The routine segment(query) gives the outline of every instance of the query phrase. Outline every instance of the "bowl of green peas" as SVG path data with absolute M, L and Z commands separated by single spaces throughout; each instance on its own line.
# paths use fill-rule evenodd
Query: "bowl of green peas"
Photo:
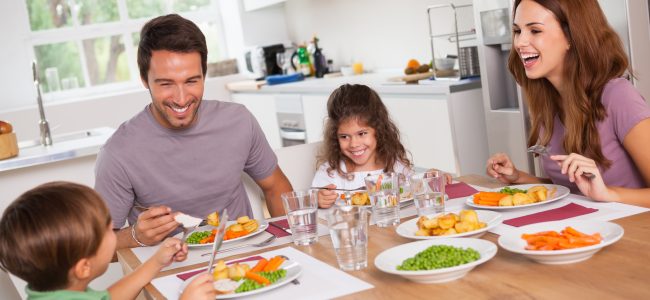
M 497 251 L 497 246 L 490 241 L 473 238 L 449 238 L 443 239 L 418 241 L 400 245 L 386 250 L 379 254 L 375 259 L 375 266 L 384 272 L 401 276 L 418 283 L 442 283 L 452 281 L 463 277 L 474 268 L 494 257 Z

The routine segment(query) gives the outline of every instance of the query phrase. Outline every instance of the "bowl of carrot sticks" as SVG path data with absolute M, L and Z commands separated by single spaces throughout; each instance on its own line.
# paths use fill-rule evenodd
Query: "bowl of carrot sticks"
M 623 236 L 625 230 L 619 225 L 611 222 L 584 220 L 565 220 L 561 221 L 545 222 L 520 227 L 501 235 L 498 240 L 498 244 L 506 250 L 523 255 L 534 261 L 545 264 L 567 264 L 580 262 L 588 259 L 603 248 L 616 242 Z

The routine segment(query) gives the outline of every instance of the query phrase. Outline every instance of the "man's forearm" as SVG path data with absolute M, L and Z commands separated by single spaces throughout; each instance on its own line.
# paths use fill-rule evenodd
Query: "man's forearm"
M 267 207 L 271 216 L 272 217 L 276 217 L 285 215 L 285 213 L 281 198 L 281 193 L 276 193 L 278 194 L 272 193 L 265 194 L 266 204 L 267 202 Z
M 138 244 L 133 239 L 131 235 L 131 226 L 129 226 L 116 231 L 116 239 L 117 237 L 116 246 L 116 250 L 122 249 L 125 248 L 129 248 L 138 247 Z

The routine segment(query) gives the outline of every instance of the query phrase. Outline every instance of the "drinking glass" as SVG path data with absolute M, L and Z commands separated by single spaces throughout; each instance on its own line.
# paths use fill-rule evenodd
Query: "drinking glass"
M 371 175 L 364 178 L 372 207 L 375 224 L 379 227 L 387 227 L 393 225 L 398 225 L 400 222 L 400 215 L 398 175 L 392 172 L 375 175 Z
M 414 198 L 414 202 L 419 216 L 424 216 L 442 213 L 444 212 L 445 194 L 445 184 L 446 184 L 444 172 L 438 171 L 430 171 L 423 173 L 410 176 L 411 188 Z
M 318 190 L 314 189 L 313 190 L 297 191 L 288 192 L 281 194 L 281 196 L 291 231 L 293 239 L 295 245 L 308 245 L 318 241 L 317 229 L 317 217 L 318 203 L 317 199 L 318 195 Z
M 51 92 L 57 91 L 61 90 L 60 82 L 59 78 L 58 69 L 59 68 L 53 67 L 45 69 L 45 74 L 46 80 L 48 87 L 48 91 Z
M 285 75 L 286 73 L 288 60 L 287 59 L 284 52 L 278 52 L 280 53 L 276 53 L 276 62 L 278 66 L 282 71 L 282 74 Z
M 327 219 L 333 245 L 339 266 L 343 270 L 348 271 L 355 270 L 359 270 L 367 267 L 368 224 L 368 216 L 369 212 L 365 207 L 349 206 L 334 206 L 327 215 Z

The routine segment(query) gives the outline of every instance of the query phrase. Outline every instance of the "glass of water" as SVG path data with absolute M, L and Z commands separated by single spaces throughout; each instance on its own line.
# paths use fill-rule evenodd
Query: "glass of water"
M 368 225 L 368 219 L 369 212 L 366 208 L 357 206 L 334 206 L 327 215 L 327 219 L 333 245 L 339 266 L 343 270 L 347 271 L 364 269 L 367 265 Z
M 397 225 L 400 223 L 400 215 L 398 175 L 392 172 L 375 175 L 371 175 L 364 178 L 371 204 L 375 223 L 379 227 L 385 227 Z
M 318 195 L 318 190 L 314 189 L 313 190 L 297 191 L 288 192 L 281 194 L 281 196 L 290 228 L 292 232 L 293 240 L 295 245 L 309 245 L 318 241 L 317 229 L 317 217 L 318 203 L 317 199 Z
M 410 176 L 411 188 L 414 198 L 414 202 L 419 216 L 425 216 L 437 214 L 444 212 L 445 198 L 445 187 L 446 181 L 444 172 L 438 171 L 430 171 L 423 173 Z

